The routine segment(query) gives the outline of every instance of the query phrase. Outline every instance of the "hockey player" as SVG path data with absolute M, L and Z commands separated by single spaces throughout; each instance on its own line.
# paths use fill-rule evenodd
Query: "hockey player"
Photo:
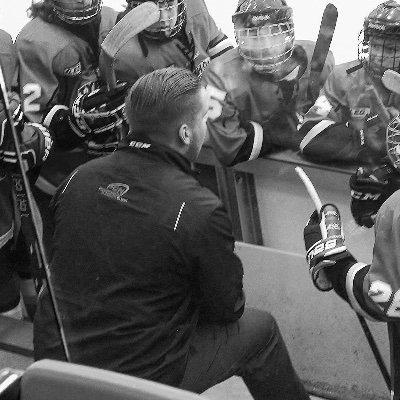
M 141 76 L 154 70 L 170 66 L 182 67 L 190 70 L 198 75 L 202 74 L 210 60 L 222 54 L 233 47 L 226 35 L 218 28 L 209 13 L 203 0 L 153 0 L 160 5 L 160 21 L 128 41 L 118 53 L 114 65 L 115 72 L 118 79 L 133 83 Z M 127 12 L 145 1 L 142 0 L 127 0 Z
M 101 0 L 44 0 L 40 2 L 33 2 L 30 9 L 32 18 L 22 29 L 17 38 L 16 44 L 20 65 L 20 86 L 24 112 L 31 121 L 38 122 L 42 121 L 53 133 L 55 145 L 51 155 L 42 169 L 37 185 L 42 192 L 52 195 L 58 185 L 76 166 L 99 154 L 115 148 L 115 143 L 109 144 L 108 136 L 97 136 L 91 129 L 98 121 L 82 116 L 86 111 L 82 105 L 85 95 L 99 89 L 98 74 L 98 60 L 101 42 L 115 24 L 118 13 L 109 7 L 102 7 Z M 100 121 L 100 125 L 107 125 L 112 121 Z M 111 125 L 107 133 L 111 132 L 115 125 Z M 116 110 L 110 117 L 111 120 L 117 114 Z M 78 94 L 78 88 L 84 87 Z M 121 122 L 119 116 L 115 120 Z M 105 95 L 103 90 L 100 95 Z
M 400 31 L 398 27 L 400 23 L 400 6 L 396 1 L 390 0 L 379 5 L 365 18 L 363 30 L 360 34 L 358 60 L 336 66 L 326 82 L 320 96 L 306 115 L 299 131 L 305 136 L 300 145 L 301 152 L 313 161 L 322 162 L 334 161 L 378 165 L 386 155 L 386 145 L 385 138 L 386 124 L 378 116 L 379 110 L 376 106 L 374 90 L 382 100 L 391 116 L 397 115 L 400 108 L 400 97 L 388 91 L 382 84 L 381 79 L 384 72 L 388 69 L 399 70 Z M 366 89 L 373 86 L 374 92 Z
M 98 60 L 101 42 L 116 23 L 118 12 L 108 7 L 103 7 L 100 0 L 44 0 L 40 2 L 33 2 L 30 9 L 32 19 L 23 27 L 16 40 L 17 51 L 20 64 L 20 89 L 24 114 L 32 121 L 41 122 L 51 130 L 55 144 L 50 156 L 43 166 L 36 184 L 38 189 L 34 193 L 43 216 L 44 224 L 44 241 L 47 248 L 49 244 L 51 228 L 48 224 L 48 204 L 56 188 L 71 171 L 76 167 L 92 158 L 108 153 L 116 148 L 122 122 L 122 112 L 124 96 L 123 86 L 118 86 L 116 93 L 108 93 L 101 85 L 98 74 Z M 87 97 L 96 97 L 95 108 Z
M 32 319 L 36 301 L 36 296 L 29 268 L 29 256 L 26 248 L 25 239 L 21 232 L 20 219 L 17 209 L 21 209 L 23 204 L 17 207 L 17 201 L 22 201 L 17 195 L 13 187 L 12 179 L 18 176 L 17 160 L 12 138 L 10 134 L 10 128 L 6 120 L 6 114 L 2 103 L 0 103 L 0 248 L 0 313 L 22 319 L 22 311 L 20 305 L 20 290 L 23 295 L 24 303 L 28 314 Z M 9 34 L 0 29 L 0 62 L 7 89 L 10 89 L 9 95 L 10 111 L 14 119 L 16 128 L 20 135 L 21 143 L 21 153 L 29 170 L 32 171 L 46 160 L 52 145 L 52 141 L 49 131 L 43 126 L 37 123 L 28 123 L 21 110 L 19 97 L 16 92 L 10 90 L 15 89 L 18 72 L 16 52 Z
M 233 49 L 211 62 L 205 74 L 211 99 L 211 106 L 208 123 L 210 144 L 219 160 L 227 166 L 256 158 L 278 149 L 287 148 L 298 149 L 300 138 L 297 132 L 297 127 L 303 115 L 313 102 L 307 96 L 310 73 L 310 62 L 315 42 L 295 40 L 292 10 L 284 0 L 240 0 L 232 19 L 233 21 L 238 48 Z M 319 80 L 321 87 L 334 65 L 333 54 L 329 53 Z

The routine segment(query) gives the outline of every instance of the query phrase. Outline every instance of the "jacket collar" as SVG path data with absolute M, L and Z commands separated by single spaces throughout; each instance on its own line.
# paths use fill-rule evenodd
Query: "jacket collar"
M 191 169 L 191 164 L 189 160 L 177 152 L 168 147 L 153 141 L 144 134 L 129 134 L 120 144 L 117 151 L 131 152 L 136 153 L 147 154 L 164 162 L 175 165 L 187 173 L 193 175 L 197 174 Z

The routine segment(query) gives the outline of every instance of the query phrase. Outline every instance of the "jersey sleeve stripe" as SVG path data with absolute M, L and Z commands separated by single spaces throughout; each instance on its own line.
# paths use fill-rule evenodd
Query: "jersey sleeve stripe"
M 1 248 L 13 237 L 14 225 L 14 224 L 13 221 L 9 231 L 5 232 L 1 237 L 0 235 L 0 248 Z
M 63 105 L 54 105 L 47 114 L 43 121 L 43 125 L 47 127 L 49 127 L 54 116 L 57 112 L 58 111 L 62 109 L 64 110 L 68 110 L 68 107 Z
M 262 147 L 263 141 L 263 129 L 260 124 L 253 121 L 248 121 L 252 124 L 254 131 L 253 145 L 249 160 L 252 160 L 257 159 L 260 153 Z
M 336 123 L 335 122 L 330 120 L 323 120 L 318 123 L 307 133 L 303 139 L 300 144 L 300 149 L 302 153 L 304 149 L 318 134 L 319 134 L 327 128 L 332 125 Z
M 361 263 L 355 263 L 348 271 L 346 277 L 346 290 L 348 297 L 350 303 L 353 309 L 360 315 L 372 321 L 379 321 L 366 312 L 358 301 L 355 295 L 354 290 L 354 283 L 357 273 L 363 269 L 369 266 L 367 264 Z
M 233 46 L 230 40 L 229 40 L 225 35 L 224 38 L 216 43 L 214 44 L 210 44 L 208 53 L 211 59 L 213 59 L 233 48 Z

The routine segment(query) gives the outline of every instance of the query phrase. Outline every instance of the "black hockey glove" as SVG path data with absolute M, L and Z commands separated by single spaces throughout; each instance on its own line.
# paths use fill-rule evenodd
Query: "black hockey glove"
M 95 81 L 88 83 L 79 89 L 77 97 L 74 101 L 71 109 L 62 105 L 56 105 L 47 113 L 43 120 L 43 124 L 49 128 L 53 133 L 56 143 L 59 147 L 72 148 L 77 146 L 84 141 L 93 139 L 97 135 L 113 135 L 122 125 L 126 125 L 124 111 L 124 103 L 126 92 L 128 88 L 127 83 L 118 83 L 116 88 L 110 91 L 99 81 Z M 102 138 L 99 142 L 103 142 Z
M 31 169 L 45 161 L 49 153 L 52 146 L 52 140 L 49 131 L 43 126 L 39 124 L 26 122 L 19 101 L 19 97 L 15 94 L 9 95 L 10 109 L 14 123 L 20 142 L 20 150 L 22 158 L 25 162 L 27 171 Z M 0 119 L 1 123 L 0 132 L 0 159 L 5 164 L 12 168 L 17 167 L 18 163 L 10 126 L 5 116 L 4 110 L 0 110 Z
M 309 271 L 313 282 L 317 289 L 321 291 L 328 291 L 332 289 L 332 285 L 326 274 L 325 269 L 332 267 L 339 261 L 349 258 L 353 258 L 344 244 L 344 236 L 339 211 L 335 205 L 331 204 L 326 204 L 322 206 L 320 213 L 314 211 L 304 229 L 304 238 L 306 253 L 306 258 L 309 265 Z
M 390 164 L 384 164 L 374 169 L 371 169 L 363 167 L 359 167 L 355 173 L 350 178 L 349 183 L 351 191 L 351 212 L 354 219 L 358 225 L 370 228 L 374 225 L 374 220 L 377 212 L 386 199 L 396 190 L 400 188 L 400 175 Z
M 79 93 L 77 97 L 74 101 L 71 110 L 74 122 L 80 131 L 86 136 L 90 135 L 94 136 L 97 134 L 106 134 L 112 131 L 123 123 L 126 119 L 124 114 L 125 104 L 125 98 L 128 87 L 127 83 L 119 83 L 115 89 L 109 91 L 106 85 L 103 85 L 98 81 L 86 85 L 79 89 Z

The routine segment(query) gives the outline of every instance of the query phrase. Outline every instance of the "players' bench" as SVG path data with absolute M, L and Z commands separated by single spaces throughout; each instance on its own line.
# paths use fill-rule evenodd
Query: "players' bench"
M 0 371 L 0 400 L 94 400 L 200 400 L 204 398 L 199 395 L 165 385 L 126 375 L 96 368 L 58 361 L 42 360 L 32 364 L 25 372 L 10 370 Z
M 27 321 L 23 321 L 0 315 L 0 350 L 9 352 L 27 357 L 33 357 L 33 324 Z

